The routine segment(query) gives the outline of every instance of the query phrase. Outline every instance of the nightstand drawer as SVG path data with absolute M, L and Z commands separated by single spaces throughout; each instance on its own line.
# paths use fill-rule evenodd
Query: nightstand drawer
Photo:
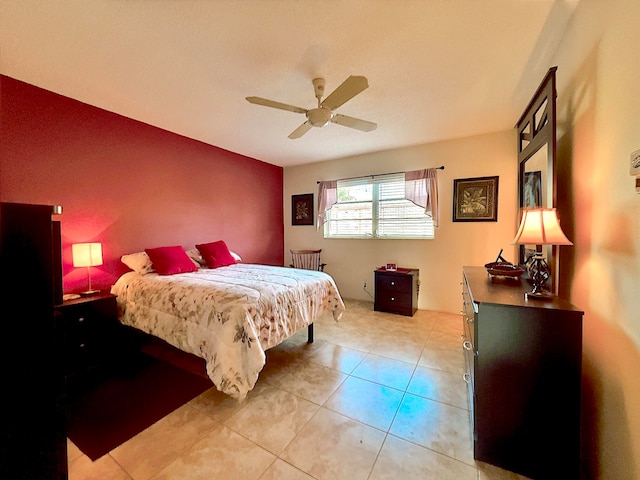
M 410 306 L 411 304 L 412 296 L 411 292 L 405 293 L 398 292 L 378 291 L 376 299 L 381 306 L 388 306 L 393 308 Z
M 410 296 L 412 289 L 412 277 L 407 275 L 398 275 L 380 274 L 376 281 L 376 287 L 378 291 L 385 292 L 408 293 Z

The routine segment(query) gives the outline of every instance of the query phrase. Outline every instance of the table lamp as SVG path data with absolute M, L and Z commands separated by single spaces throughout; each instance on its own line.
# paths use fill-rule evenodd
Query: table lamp
M 555 208 L 534 208 L 532 209 L 524 209 L 520 225 L 512 244 L 557 245 L 574 245 L 566 237 L 560 226 Z M 541 252 L 536 252 L 525 261 L 533 286 L 532 291 L 526 293 L 526 299 L 548 299 L 556 296 L 545 289 L 545 285 L 551 274 L 550 268 Z
M 87 267 L 88 279 L 88 290 L 80 293 L 83 295 L 91 295 L 99 292 L 100 290 L 92 290 L 90 267 L 101 265 L 103 264 L 102 251 L 102 247 L 101 243 L 80 243 L 76 244 L 72 244 L 73 267 Z

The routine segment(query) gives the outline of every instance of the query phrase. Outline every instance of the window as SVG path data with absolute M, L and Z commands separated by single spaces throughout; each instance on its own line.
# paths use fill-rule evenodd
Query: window
M 323 237 L 330 238 L 434 239 L 434 226 L 431 216 L 425 214 L 425 208 L 416 205 L 405 198 L 405 174 L 401 173 L 337 181 L 337 202 L 327 211 Z

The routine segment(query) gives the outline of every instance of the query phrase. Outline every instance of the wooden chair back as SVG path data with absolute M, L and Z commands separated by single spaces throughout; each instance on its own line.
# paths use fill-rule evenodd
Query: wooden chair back
M 290 250 L 292 258 L 292 263 L 290 266 L 294 268 L 323 271 L 325 263 L 321 263 L 321 259 L 320 256 L 322 249 L 312 250 L 294 250 Z

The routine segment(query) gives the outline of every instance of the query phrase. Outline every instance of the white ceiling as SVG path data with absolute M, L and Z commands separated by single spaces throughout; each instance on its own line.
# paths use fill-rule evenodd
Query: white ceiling
M 0 73 L 107 110 L 238 153 L 283 167 L 503 130 L 512 128 L 550 66 L 549 61 L 578 0 L 85 0 L 1 0 L 0 5 Z M 250 104 L 244 98 L 253 95 L 306 108 L 317 107 L 311 79 L 324 76 L 327 95 L 350 75 L 365 75 L 370 87 L 335 111 L 378 123 L 377 130 L 366 133 L 333 124 L 312 130 L 297 141 L 286 137 L 305 120 L 304 115 Z

